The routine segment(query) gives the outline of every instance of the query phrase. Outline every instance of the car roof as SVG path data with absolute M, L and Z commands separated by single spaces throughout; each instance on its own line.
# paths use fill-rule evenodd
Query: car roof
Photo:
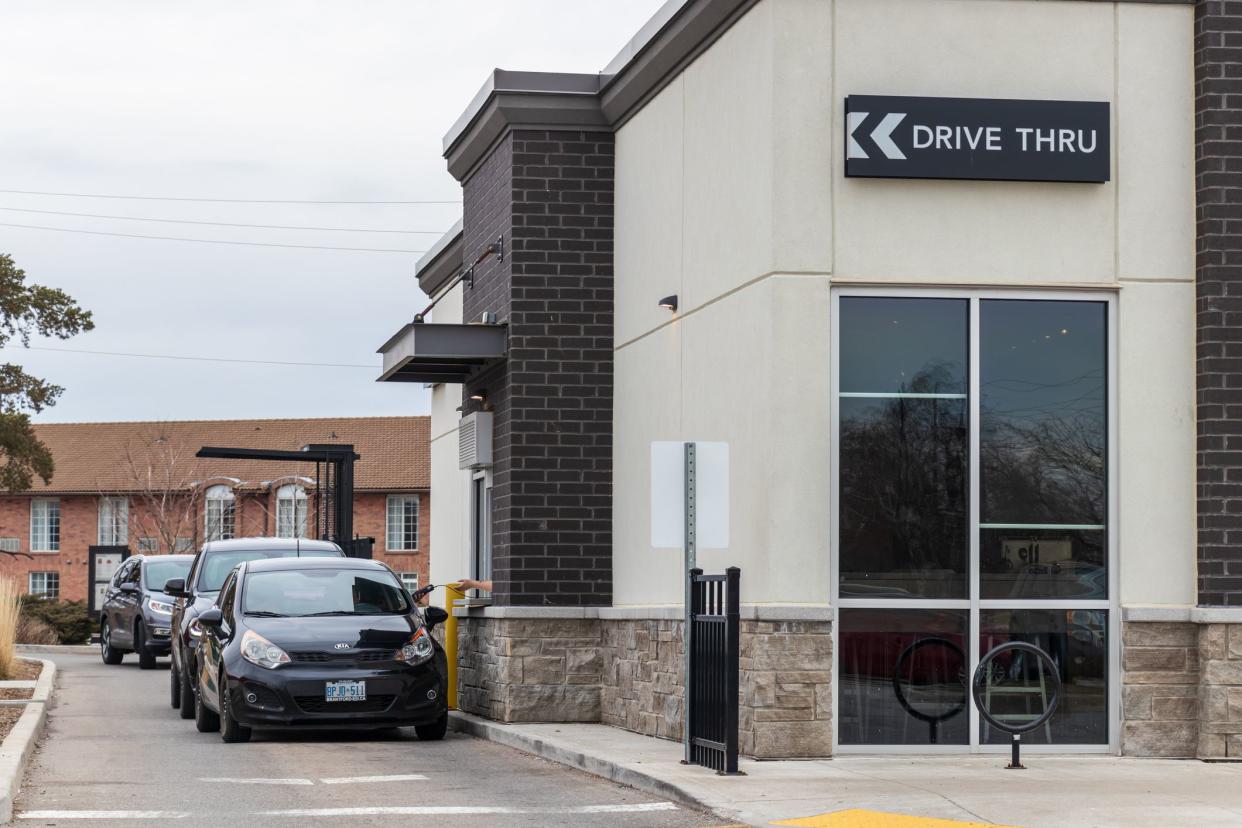
M 183 562 L 187 563 L 192 562 L 195 556 L 192 554 L 171 554 L 167 555 L 153 554 L 139 554 L 130 556 L 130 558 L 145 561 L 151 560 L 164 561 Z
M 203 552 L 258 550 L 275 550 L 342 551 L 340 546 L 334 542 L 315 539 L 295 538 L 251 537 L 223 540 L 209 541 L 202 548 Z
M 281 558 L 253 560 L 240 564 L 248 573 L 278 571 L 291 571 L 313 569 L 338 569 L 389 572 L 389 568 L 381 562 L 369 559 L 351 558 L 330 558 L 316 557 L 314 558 Z

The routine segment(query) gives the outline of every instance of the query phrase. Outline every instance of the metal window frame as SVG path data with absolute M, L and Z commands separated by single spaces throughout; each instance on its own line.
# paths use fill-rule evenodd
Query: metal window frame
M 970 669 L 972 673 L 980 658 L 978 634 L 980 611 L 990 609 L 1090 609 L 1107 610 L 1108 743 L 1094 744 L 1028 745 L 1029 753 L 1120 755 L 1121 707 L 1121 622 L 1118 499 L 1118 476 L 1117 291 L 1111 290 L 1000 288 L 953 288 L 898 286 L 855 286 L 832 288 L 830 299 L 830 517 L 830 601 L 833 609 L 832 746 L 833 755 L 1004 754 L 1010 746 L 980 744 L 980 718 L 974 704 L 968 704 L 970 742 L 965 745 L 841 745 L 839 741 L 839 637 L 841 609 L 870 608 L 899 609 L 967 609 Z M 919 599 L 900 601 L 839 597 L 839 562 L 840 376 L 840 299 L 844 297 L 963 299 L 968 302 L 969 478 L 968 599 L 945 600 Z M 980 346 L 979 309 L 982 301 L 995 299 L 1100 302 L 1106 307 L 1106 408 L 1108 591 L 1107 600 L 1033 600 L 981 599 L 979 593 L 979 451 L 980 401 L 979 386 Z

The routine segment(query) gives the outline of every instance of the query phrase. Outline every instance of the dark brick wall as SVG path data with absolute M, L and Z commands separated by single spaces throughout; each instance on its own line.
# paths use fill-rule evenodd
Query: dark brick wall
M 1242 605 L 1242 2 L 1199 0 L 1196 9 L 1195 46 L 1196 76 L 1197 283 L 1198 535 L 1198 603 L 1208 606 Z
M 467 383 L 466 394 L 484 387 L 495 410 L 493 577 L 498 605 L 608 605 L 611 601 L 611 570 L 613 267 L 613 141 L 611 133 L 517 130 L 507 136 L 465 184 L 465 255 L 468 262 L 495 237 L 471 225 L 482 216 L 494 227 L 508 225 L 505 260 L 476 275 L 475 288 L 465 291 L 466 318 L 494 309 L 510 325 L 508 363 Z M 506 203 L 503 183 L 509 183 Z

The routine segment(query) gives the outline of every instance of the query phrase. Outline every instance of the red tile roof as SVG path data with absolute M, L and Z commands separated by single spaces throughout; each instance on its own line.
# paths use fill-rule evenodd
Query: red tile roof
M 315 464 L 193 458 L 195 451 L 204 446 L 297 450 L 310 443 L 353 444 L 361 458 L 355 465 L 355 489 L 361 491 L 397 491 L 426 490 L 430 488 L 429 417 L 337 418 L 35 424 L 36 434 L 52 450 L 56 470 L 49 486 L 36 478 L 32 493 L 86 493 L 137 491 L 134 468 L 175 463 L 184 479 L 205 480 L 214 477 L 234 477 L 244 481 L 242 488 L 261 488 L 267 481 L 297 475 L 314 478 Z

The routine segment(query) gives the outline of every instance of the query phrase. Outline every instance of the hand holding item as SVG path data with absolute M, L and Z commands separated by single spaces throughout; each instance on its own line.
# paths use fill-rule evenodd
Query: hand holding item
M 493 585 L 492 580 L 478 580 L 467 578 L 463 578 L 452 586 L 463 591 L 470 589 L 476 589 L 487 592 L 491 592 Z

